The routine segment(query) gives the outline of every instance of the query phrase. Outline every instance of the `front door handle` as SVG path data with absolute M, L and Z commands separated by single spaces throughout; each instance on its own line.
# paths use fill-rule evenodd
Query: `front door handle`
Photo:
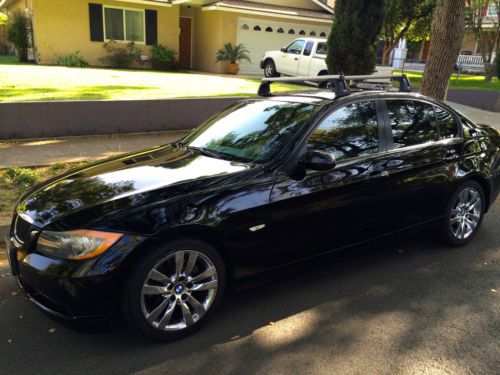
M 376 171 L 378 172 L 373 172 L 369 174 L 369 179 L 372 179 L 377 180 L 382 178 L 386 178 L 389 177 L 389 172 L 387 171 Z
M 293 59 L 296 61 L 298 61 L 298 57 L 297 57 Z

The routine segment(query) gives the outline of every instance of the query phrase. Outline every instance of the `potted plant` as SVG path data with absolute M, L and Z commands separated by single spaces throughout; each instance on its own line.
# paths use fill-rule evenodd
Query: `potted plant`
M 223 61 L 230 61 L 226 68 L 226 72 L 230 74 L 237 74 L 240 68 L 238 62 L 242 60 L 245 60 L 251 63 L 249 55 L 249 51 L 245 48 L 243 44 L 240 44 L 234 47 L 233 47 L 231 43 L 226 43 L 223 48 L 218 51 L 216 55 L 216 62 Z

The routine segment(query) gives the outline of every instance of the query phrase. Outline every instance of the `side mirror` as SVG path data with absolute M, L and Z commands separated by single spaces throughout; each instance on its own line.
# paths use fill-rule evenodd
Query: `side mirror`
M 287 52 L 287 48 L 286 47 L 282 47 L 280 50 L 281 52 L 286 53 Z
M 321 171 L 325 171 L 332 170 L 336 165 L 336 161 L 334 156 L 326 152 L 318 150 L 309 150 L 299 161 L 299 165 L 307 170 Z

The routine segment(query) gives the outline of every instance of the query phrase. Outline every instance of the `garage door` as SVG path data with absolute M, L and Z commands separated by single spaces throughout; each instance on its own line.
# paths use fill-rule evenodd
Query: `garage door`
M 259 19 L 243 18 L 239 17 L 238 22 L 237 44 L 242 43 L 250 52 L 251 63 L 244 61 L 240 61 L 240 74 L 263 74 L 259 66 L 260 61 L 265 52 L 272 50 L 279 50 L 281 47 L 286 46 L 295 39 L 301 37 L 322 37 L 326 38 L 330 30 L 329 26 L 317 26 L 287 22 L 276 22 Z

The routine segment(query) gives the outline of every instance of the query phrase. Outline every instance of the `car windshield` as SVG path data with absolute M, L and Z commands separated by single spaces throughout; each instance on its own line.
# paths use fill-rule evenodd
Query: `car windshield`
M 200 127 L 200 129 L 188 137 L 186 144 L 188 148 L 196 149 L 210 156 L 245 162 L 258 163 L 265 163 L 273 159 L 289 142 L 303 123 L 310 119 L 317 110 L 317 106 L 309 104 L 285 102 L 269 100 L 249 101 L 238 103 L 223 111 Z

